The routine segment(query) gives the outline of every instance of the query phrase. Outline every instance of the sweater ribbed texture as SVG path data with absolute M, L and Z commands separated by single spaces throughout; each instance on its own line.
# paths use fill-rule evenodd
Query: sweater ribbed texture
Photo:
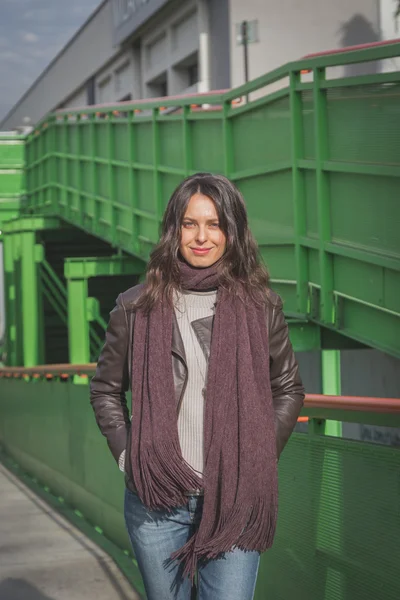
M 205 318 L 213 315 L 216 298 L 216 291 L 212 292 L 192 293 L 177 294 L 175 302 L 175 312 L 185 351 L 188 374 L 187 383 L 185 388 L 178 415 L 178 431 L 182 454 L 184 459 L 200 476 L 203 472 L 203 442 L 204 420 L 204 398 L 203 394 L 207 373 L 207 361 L 191 323 L 196 320 Z

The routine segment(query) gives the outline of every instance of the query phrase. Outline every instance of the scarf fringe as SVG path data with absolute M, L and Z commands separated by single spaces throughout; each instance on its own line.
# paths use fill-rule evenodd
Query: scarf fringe
M 172 554 L 171 559 L 181 563 L 183 567 L 183 577 L 189 577 L 192 582 L 197 570 L 198 563 L 215 559 L 237 547 L 244 551 L 256 551 L 263 552 L 272 546 L 276 527 L 277 505 L 277 498 L 273 499 L 270 504 L 265 498 L 258 498 L 251 510 L 250 517 L 244 506 L 235 507 L 229 516 L 220 519 L 215 531 L 208 532 L 207 539 L 201 542 L 203 535 L 201 524 L 199 529 L 182 548 Z
M 202 483 L 199 478 L 191 469 L 183 459 L 179 448 L 171 441 L 155 448 L 147 448 L 140 453 L 138 468 L 139 473 L 134 473 L 134 479 L 138 494 L 143 503 L 151 510 L 162 508 L 170 509 L 186 503 L 185 491 L 201 487 Z

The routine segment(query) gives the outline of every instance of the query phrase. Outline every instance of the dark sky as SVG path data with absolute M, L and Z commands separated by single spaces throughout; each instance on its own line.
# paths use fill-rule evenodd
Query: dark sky
M 36 79 L 43 70 L 68 41 L 76 31 L 99 4 L 101 0 L 0 0 L 0 121 L 5 117 L 7 113 Z

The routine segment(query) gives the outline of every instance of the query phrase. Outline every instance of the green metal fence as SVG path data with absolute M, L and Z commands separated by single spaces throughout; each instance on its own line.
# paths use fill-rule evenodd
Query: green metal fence
M 400 452 L 397 448 L 325 436 L 324 419 L 332 419 L 400 427 L 400 401 L 391 403 L 391 412 L 386 412 L 388 401 L 360 411 L 351 408 L 321 408 L 321 402 L 314 407 L 311 399 L 303 414 L 311 416 L 307 433 L 293 435 L 281 458 L 279 468 L 280 492 L 280 513 L 276 540 L 273 549 L 263 554 L 255 599 L 293 600 L 398 600 L 400 593 L 399 565 L 400 561 L 400 489 L 399 484 Z M 15 372 L 0 378 L 0 443 L 9 455 L 54 495 L 62 498 L 62 507 L 68 504 L 125 551 L 129 548 L 122 513 L 124 481 L 96 425 L 87 395 L 88 385 L 75 385 L 67 373 L 57 375 L 50 367 L 48 372 L 30 370 L 15 377 Z M 85 382 L 85 368 L 80 368 L 76 377 Z
M 222 172 L 235 181 L 244 193 L 253 229 L 277 289 L 284 298 L 288 314 L 307 316 L 317 323 L 400 357 L 399 330 L 400 258 L 398 189 L 400 172 L 400 73 L 378 73 L 373 75 L 335 78 L 334 66 L 392 58 L 400 53 L 399 43 L 305 59 L 288 65 L 227 93 L 132 103 L 58 112 L 45 119 L 27 139 L 27 186 L 31 213 L 55 215 L 131 255 L 146 259 L 153 245 L 157 242 L 160 218 L 169 195 L 184 176 L 199 171 Z

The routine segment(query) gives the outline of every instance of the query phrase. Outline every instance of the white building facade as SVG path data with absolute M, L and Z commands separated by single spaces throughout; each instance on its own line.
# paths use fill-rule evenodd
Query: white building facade
M 249 67 L 249 79 L 255 78 L 289 61 L 295 60 L 307 54 L 395 37 L 397 28 L 395 15 L 397 0 L 285 0 L 212 0 L 104 0 L 66 46 L 55 58 L 0 124 L 0 130 L 11 130 L 29 120 L 33 125 L 54 109 L 170 95 L 201 92 L 241 85 L 245 79 L 243 48 L 239 41 L 240 24 L 244 21 L 250 22 Z M 382 69 L 391 67 L 383 64 Z

